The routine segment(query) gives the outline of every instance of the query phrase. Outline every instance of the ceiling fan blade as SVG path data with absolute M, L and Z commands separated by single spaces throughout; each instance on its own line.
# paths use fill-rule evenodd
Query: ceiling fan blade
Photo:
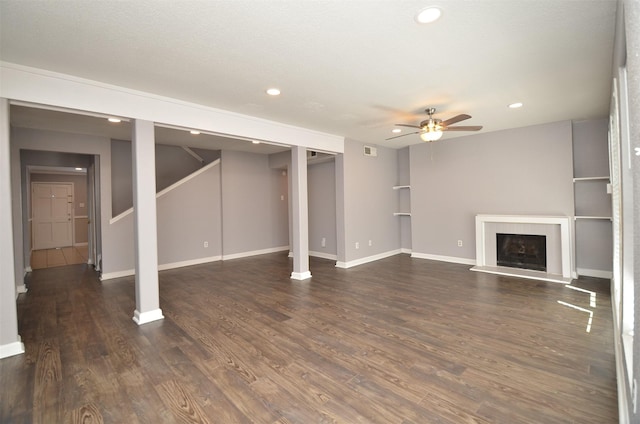
M 396 124 L 394 125 L 399 126 L 408 127 L 421 129 L 421 127 L 416 125 L 406 124 Z
M 446 120 L 441 123 L 441 125 L 446 126 L 471 118 L 471 116 L 467 114 L 461 114 L 456 116 L 455 116 Z
M 444 131 L 478 131 L 482 129 L 484 127 L 480 126 L 457 126 L 453 127 L 447 127 L 442 130 Z
M 416 134 L 418 134 L 422 131 L 418 131 L 418 132 L 409 133 L 396 136 L 385 139 L 386 140 L 390 140 L 395 139 L 397 138 L 406 136 Z

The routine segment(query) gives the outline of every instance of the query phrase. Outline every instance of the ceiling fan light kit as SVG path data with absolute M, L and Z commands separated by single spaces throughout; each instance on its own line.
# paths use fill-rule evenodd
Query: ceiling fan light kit
M 471 118 L 471 116 L 466 114 L 460 114 L 444 121 L 432 117 L 435 112 L 435 108 L 429 108 L 425 110 L 429 118 L 423 121 L 419 125 L 405 124 L 395 124 L 399 126 L 409 127 L 419 129 L 418 131 L 385 139 L 389 140 L 414 134 L 418 134 L 423 141 L 428 142 L 439 140 L 442 136 L 444 131 L 478 131 L 482 129 L 482 126 L 449 126 L 452 124 Z
M 430 142 L 439 140 L 442 136 L 442 131 L 436 130 L 435 131 L 431 131 L 423 132 L 420 136 L 421 139 L 426 142 Z

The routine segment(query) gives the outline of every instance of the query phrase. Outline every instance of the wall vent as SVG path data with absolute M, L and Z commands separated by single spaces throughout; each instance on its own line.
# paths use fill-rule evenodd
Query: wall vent
M 376 157 L 377 155 L 377 150 L 375 147 L 369 146 L 364 146 L 364 155 L 367 156 Z

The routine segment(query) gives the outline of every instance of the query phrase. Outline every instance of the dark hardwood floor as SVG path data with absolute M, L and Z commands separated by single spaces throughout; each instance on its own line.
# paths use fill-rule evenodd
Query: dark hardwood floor
M 5 423 L 396 423 L 617 423 L 617 405 L 610 297 L 608 281 L 585 278 L 574 281 L 574 286 L 595 292 L 595 296 L 557 284 L 470 272 L 468 266 L 435 262 L 400 255 L 347 270 L 335 268 L 332 261 L 311 258 L 312 280 L 302 282 L 290 280 L 291 263 L 285 254 L 274 254 L 160 272 L 160 294 L 164 320 L 138 326 L 131 320 L 135 306 L 133 277 L 100 282 L 86 264 L 33 271 L 28 282 L 29 291 L 18 299 L 19 328 L 27 353 L 0 360 L 0 422 Z

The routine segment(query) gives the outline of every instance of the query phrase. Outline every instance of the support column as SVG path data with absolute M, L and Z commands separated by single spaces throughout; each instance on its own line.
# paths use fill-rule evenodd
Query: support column
M 140 120 L 134 120 L 132 124 L 133 195 L 134 212 L 135 274 L 136 304 L 133 320 L 139 325 L 165 318 L 159 306 L 159 290 L 157 240 L 156 190 L 155 169 L 155 149 L 154 126 L 153 122 Z
M 0 238 L 0 358 L 3 358 L 24 353 L 25 349 L 18 332 L 18 326 L 16 300 L 16 278 L 14 258 L 11 182 L 10 139 L 9 106 L 8 100 L 0 97 L 0 234 L 3 234 Z
M 292 214 L 292 222 L 293 266 L 292 279 L 301 280 L 307 279 L 311 277 L 309 269 L 308 225 L 307 162 L 306 153 L 306 148 L 297 146 L 293 146 L 291 152 L 292 160 L 291 171 L 291 192 Z

